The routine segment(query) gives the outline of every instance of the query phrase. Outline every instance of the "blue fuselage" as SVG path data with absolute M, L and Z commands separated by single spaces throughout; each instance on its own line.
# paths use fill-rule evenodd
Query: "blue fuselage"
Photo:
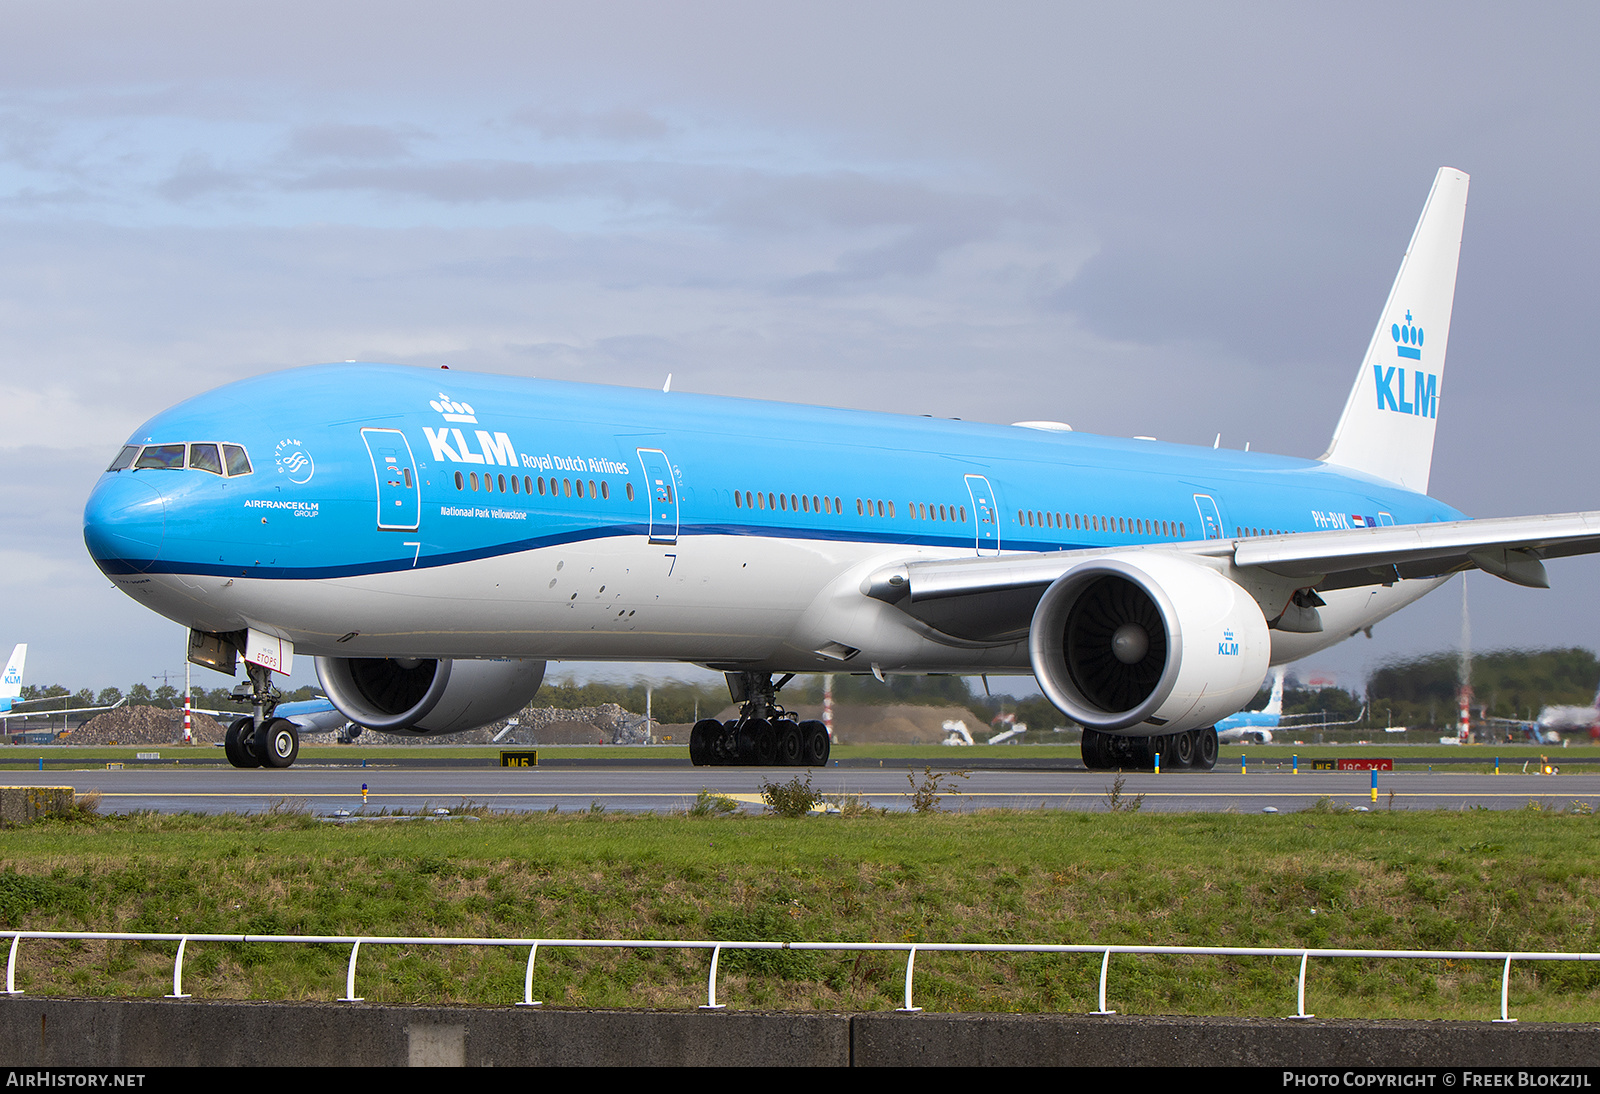
M 878 560 L 1081 549 L 1459 519 L 1460 513 L 1428 497 L 1310 460 L 1056 431 L 407 367 L 357 364 L 306 368 L 244 380 L 185 401 L 140 426 L 114 470 L 102 474 L 85 509 L 85 542 L 100 568 L 133 596 L 186 625 L 219 633 L 249 624 L 292 635 L 306 652 L 764 661 L 808 670 L 815 662 L 781 652 L 810 649 L 803 618 L 837 581 Z M 1026 666 L 1015 652 L 929 668 Z

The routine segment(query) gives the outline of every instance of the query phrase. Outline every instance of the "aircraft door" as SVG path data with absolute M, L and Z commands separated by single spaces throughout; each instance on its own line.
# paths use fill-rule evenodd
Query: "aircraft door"
M 1205 539 L 1221 539 L 1224 535 L 1222 522 L 1215 499 L 1211 495 L 1201 494 L 1194 494 L 1194 500 L 1201 519 L 1201 530 Z
M 399 430 L 376 428 L 363 428 L 361 432 L 374 468 L 377 497 L 377 527 L 381 530 L 415 531 L 419 528 L 420 504 L 415 463 L 407 438 Z
M 644 471 L 645 489 L 650 510 L 648 539 L 650 543 L 674 545 L 677 541 L 680 520 L 678 494 L 670 462 L 662 450 L 640 448 L 636 450 Z
M 973 506 L 973 522 L 976 553 L 981 556 L 998 554 L 1000 550 L 1000 525 L 997 501 L 990 483 L 983 475 L 969 474 L 964 477 Z

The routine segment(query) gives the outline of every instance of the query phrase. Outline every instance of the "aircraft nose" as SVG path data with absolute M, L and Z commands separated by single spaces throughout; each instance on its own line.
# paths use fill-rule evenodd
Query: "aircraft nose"
M 162 494 L 146 475 L 123 471 L 104 475 L 91 494 L 84 512 L 84 537 L 87 548 L 101 570 L 108 575 L 145 572 L 157 561 L 164 541 L 166 508 Z

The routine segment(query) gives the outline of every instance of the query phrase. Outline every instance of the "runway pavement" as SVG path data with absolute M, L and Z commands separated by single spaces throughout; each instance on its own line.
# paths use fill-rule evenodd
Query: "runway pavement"
M 803 768 L 694 768 L 687 763 L 607 761 L 516 769 L 481 766 L 427 766 L 419 760 L 363 768 L 302 763 L 286 770 L 239 770 L 222 766 L 131 766 L 121 770 L 4 772 L 0 779 L 5 785 L 71 785 L 78 794 L 99 791 L 102 812 L 259 812 L 274 808 L 303 808 L 317 815 L 451 809 L 470 803 L 499 811 L 671 811 L 685 808 L 703 787 L 727 794 L 758 811 L 762 783 L 807 776 Z M 1122 801 L 1141 795 L 1146 812 L 1299 812 L 1322 798 L 1370 809 L 1520 809 L 1532 801 L 1546 808 L 1566 808 L 1577 802 L 1600 805 L 1600 775 L 1465 774 L 1450 771 L 1379 773 L 1377 801 L 1373 801 L 1367 772 L 1256 771 L 1249 774 L 1220 769 L 1207 773 L 1129 773 L 1123 779 Z M 947 775 L 941 781 L 954 792 L 940 806 L 946 810 L 997 808 L 1107 811 L 1115 773 L 1074 770 L 1015 770 L 975 769 L 966 780 Z M 910 780 L 923 780 L 923 765 L 887 760 L 883 766 L 842 766 L 810 770 L 813 786 L 826 795 L 857 794 L 878 808 L 909 809 Z

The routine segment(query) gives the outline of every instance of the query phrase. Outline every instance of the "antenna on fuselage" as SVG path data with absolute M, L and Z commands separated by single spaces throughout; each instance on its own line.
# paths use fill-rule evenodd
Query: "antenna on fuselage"
M 669 393 L 672 379 L 672 373 L 669 372 L 664 383 L 662 390 L 663 393 Z

